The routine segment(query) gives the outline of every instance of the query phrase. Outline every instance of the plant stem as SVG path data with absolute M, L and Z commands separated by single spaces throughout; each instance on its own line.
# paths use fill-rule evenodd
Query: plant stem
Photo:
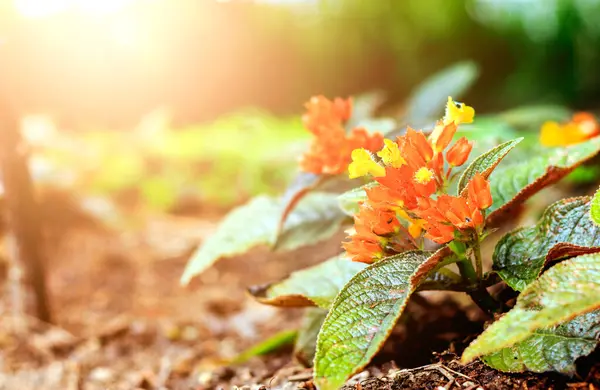
M 481 280 L 483 277 L 483 268 L 481 252 L 480 245 L 480 237 L 478 234 L 476 238 L 474 241 L 473 250 L 475 258 L 475 263 L 477 280 Z
M 457 263 L 459 270 L 465 281 L 471 285 L 472 290 L 468 292 L 469 295 L 478 306 L 485 312 L 489 314 L 500 311 L 501 307 L 500 303 L 495 300 L 489 293 L 485 287 L 480 283 L 481 279 L 479 279 L 473 266 L 469 259 L 465 258 Z
M 471 263 L 468 258 L 464 258 L 456 263 L 459 269 L 461 275 L 465 281 L 472 285 L 476 285 L 478 282 L 477 275 Z

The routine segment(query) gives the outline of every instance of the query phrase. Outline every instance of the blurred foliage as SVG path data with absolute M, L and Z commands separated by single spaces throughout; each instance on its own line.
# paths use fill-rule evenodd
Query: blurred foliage
M 259 111 L 244 111 L 224 117 L 210 124 L 171 129 L 165 114 L 158 112 L 150 115 L 135 129 L 128 133 L 98 130 L 69 133 L 53 129 L 52 124 L 40 119 L 25 121 L 25 133 L 33 149 L 32 170 L 37 182 L 73 188 L 78 195 L 110 197 L 125 205 L 169 211 L 185 206 L 187 201 L 218 206 L 229 206 L 261 193 L 274 193 L 287 183 L 296 170 L 297 158 L 304 149 L 308 133 L 304 130 L 298 117 L 291 119 L 280 119 Z
M 283 23 L 288 23 L 296 29 L 295 38 L 316 77 L 311 80 L 309 88 L 316 84 L 334 92 L 359 87 L 381 87 L 402 100 L 410 89 L 430 74 L 454 62 L 469 59 L 480 65 L 482 72 L 482 85 L 468 98 L 486 110 L 511 107 L 526 103 L 559 103 L 585 107 L 600 97 L 600 76 L 595 69 L 600 57 L 600 28 L 597 21 L 600 16 L 600 0 L 521 0 L 517 1 L 487 0 L 454 1 L 438 0 L 374 1 L 352 0 L 315 0 L 306 2 L 293 2 L 294 6 L 272 8 L 272 3 L 288 4 L 272 0 L 256 13 L 261 21 L 270 20 L 262 25 L 268 35 L 280 30 Z M 349 73 L 362 75 L 354 79 L 347 86 L 341 79 Z

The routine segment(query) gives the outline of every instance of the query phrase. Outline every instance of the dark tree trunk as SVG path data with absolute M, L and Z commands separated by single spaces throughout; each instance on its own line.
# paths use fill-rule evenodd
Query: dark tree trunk
M 27 149 L 20 132 L 18 115 L 4 102 L 0 101 L 0 165 L 4 190 L 6 213 L 8 221 L 9 253 L 11 268 L 9 272 L 9 281 L 12 285 L 14 310 L 23 313 L 34 316 L 49 323 L 51 319 L 47 296 L 44 263 L 42 257 L 42 239 L 38 206 L 35 199 L 33 186 L 27 163 Z

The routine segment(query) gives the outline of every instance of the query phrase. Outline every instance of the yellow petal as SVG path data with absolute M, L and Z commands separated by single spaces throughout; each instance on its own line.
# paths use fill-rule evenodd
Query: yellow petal
M 370 174 L 375 177 L 381 177 L 385 176 L 385 168 L 374 161 L 371 157 L 370 153 L 364 149 L 356 149 L 351 153 L 352 163 L 348 166 L 349 172 L 349 176 L 351 179 L 361 177 Z
M 559 146 L 568 144 L 568 140 L 566 136 L 566 133 L 557 122 L 552 121 L 548 121 L 543 124 L 541 128 L 540 135 L 540 143 L 545 146 Z
M 446 106 L 445 115 L 443 121 L 445 125 L 455 122 L 456 124 L 467 123 L 472 123 L 475 115 L 475 111 L 473 107 L 468 106 L 464 103 L 456 102 L 450 97 L 448 97 L 448 101 Z
M 398 168 L 406 163 L 405 159 L 401 155 L 397 143 L 388 139 L 384 139 L 385 147 L 381 150 L 377 154 L 382 160 L 386 165 L 390 165 L 395 168 Z
M 417 222 L 418 223 L 411 223 L 408 228 L 408 231 L 410 235 L 414 238 L 415 238 L 419 237 L 423 230 L 421 224 Z

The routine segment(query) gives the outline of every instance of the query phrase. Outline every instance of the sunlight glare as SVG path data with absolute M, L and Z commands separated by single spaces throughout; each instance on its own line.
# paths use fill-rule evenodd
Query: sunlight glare
M 116 12 L 121 10 L 137 0 L 13 0 L 15 8 L 19 14 L 26 18 L 33 19 L 45 18 L 69 11 L 78 11 L 85 14 L 92 15 L 104 15 Z

